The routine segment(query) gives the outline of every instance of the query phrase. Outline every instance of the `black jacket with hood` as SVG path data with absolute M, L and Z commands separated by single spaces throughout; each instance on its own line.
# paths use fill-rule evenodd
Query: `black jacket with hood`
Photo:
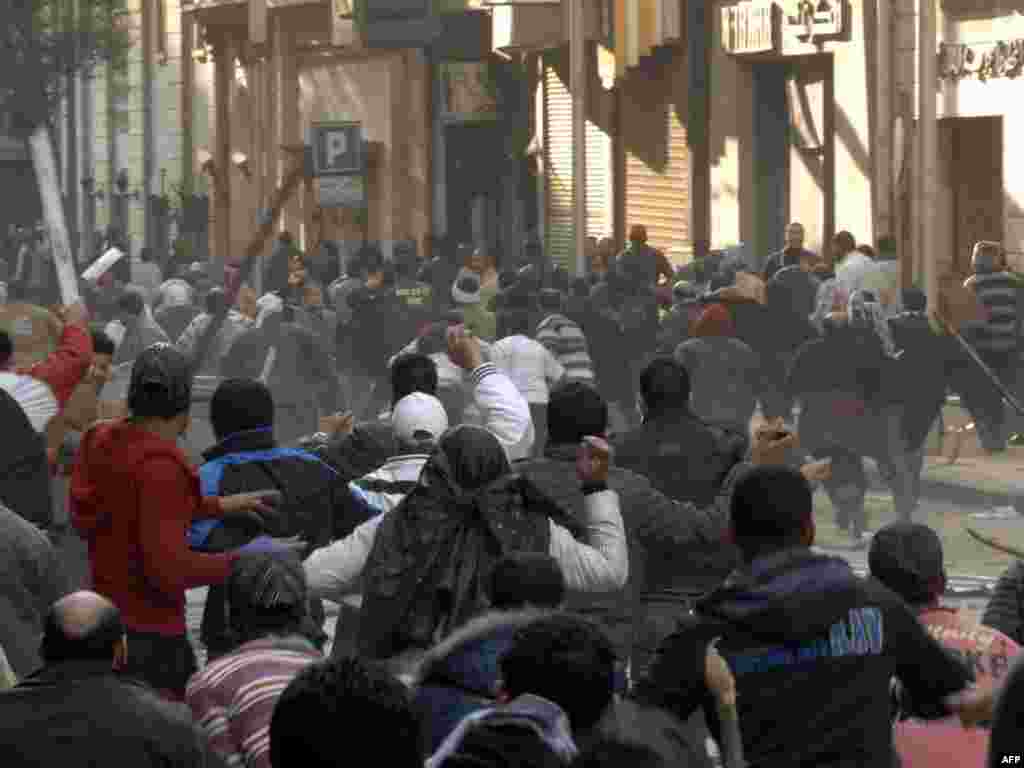
M 734 573 L 725 586 L 698 604 L 696 614 L 665 642 L 649 678 L 638 685 L 639 698 L 665 707 L 683 719 L 702 704 L 714 732 L 717 728 L 717 713 L 703 682 L 703 656 L 709 641 L 721 637 L 718 647 L 736 678 L 738 710 L 745 755 L 749 768 L 884 768 L 896 764 L 892 743 L 890 685 L 895 676 L 924 709 L 921 716 L 944 717 L 943 697 L 964 689 L 971 675 L 929 635 L 899 597 L 874 580 L 858 578 L 844 560 L 797 548 L 761 558 Z
M 347 534 L 366 519 L 350 517 L 355 508 L 349 502 L 347 486 L 330 467 L 313 455 L 299 449 L 281 447 L 276 442 L 271 430 L 256 429 L 237 433 L 229 436 L 204 454 L 204 462 L 199 471 L 203 496 L 225 496 L 268 489 L 281 491 L 282 502 L 276 513 L 263 524 L 246 517 L 236 517 L 193 526 L 191 542 L 206 551 L 217 552 L 232 551 L 262 534 L 280 537 L 299 536 L 314 549 L 328 544 L 331 540 Z M 224 584 L 209 587 L 201 628 L 202 639 L 212 657 L 233 650 L 236 644 L 231 634 Z M 310 607 L 316 630 L 309 632 L 312 640 L 321 646 L 326 637 L 319 628 L 323 622 L 323 607 L 317 602 Z

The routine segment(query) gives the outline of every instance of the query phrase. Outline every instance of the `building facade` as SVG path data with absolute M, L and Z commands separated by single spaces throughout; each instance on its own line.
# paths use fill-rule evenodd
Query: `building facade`
M 147 244 L 160 257 L 167 255 L 173 238 L 191 239 L 190 249 L 198 259 L 204 255 L 202 232 L 206 226 L 203 197 L 210 193 L 202 181 L 190 188 L 183 139 L 185 131 L 204 142 L 209 129 L 209 115 L 198 109 L 187 129 L 181 113 L 183 76 L 191 70 L 202 103 L 208 104 L 212 81 L 212 64 L 192 61 L 193 51 L 182 34 L 179 0 L 129 0 L 128 13 L 123 19 L 133 42 L 125 69 L 117 72 L 105 64 L 72 78 L 56 122 L 55 142 L 61 166 L 63 191 L 71 235 L 83 260 L 93 253 L 95 233 L 119 230 L 133 254 Z

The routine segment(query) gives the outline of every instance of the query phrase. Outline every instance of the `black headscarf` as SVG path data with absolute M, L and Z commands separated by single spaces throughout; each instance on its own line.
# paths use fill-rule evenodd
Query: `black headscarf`
M 479 427 L 463 425 L 446 432 L 424 467 L 418 485 L 380 525 L 364 574 L 365 584 L 359 643 L 360 653 L 370 658 L 389 658 L 415 648 L 429 648 L 474 615 L 487 608 L 486 584 L 495 562 L 513 552 L 548 552 L 550 540 L 549 517 L 563 517 L 557 506 L 532 490 L 523 478 L 511 472 L 506 453 L 494 435 Z

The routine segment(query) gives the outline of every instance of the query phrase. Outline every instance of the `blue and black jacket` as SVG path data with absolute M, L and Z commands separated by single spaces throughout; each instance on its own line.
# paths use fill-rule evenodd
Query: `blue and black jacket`
M 277 514 L 261 526 L 256 520 L 244 517 L 196 521 L 189 530 L 189 543 L 192 548 L 207 551 L 225 551 L 239 547 L 261 534 L 277 537 L 299 536 L 313 549 L 325 546 L 334 539 L 347 535 L 365 520 L 353 518 L 354 510 L 346 484 L 331 467 L 309 452 L 277 445 L 271 428 L 235 433 L 204 454 L 205 461 L 199 469 L 201 489 L 203 496 L 229 496 L 233 494 L 273 489 L 283 494 Z M 226 644 L 227 619 L 223 587 L 210 587 L 203 619 L 202 639 L 213 655 Z

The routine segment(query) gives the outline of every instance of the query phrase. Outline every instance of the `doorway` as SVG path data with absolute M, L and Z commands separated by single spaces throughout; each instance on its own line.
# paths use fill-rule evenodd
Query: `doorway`
M 755 222 L 754 241 L 748 253 L 752 260 L 751 266 L 762 267 L 772 253 L 781 247 L 789 212 L 789 118 L 787 100 L 787 66 L 783 63 L 769 63 L 755 66 L 753 74 L 754 126 L 753 152 L 755 187 Z
M 1004 237 L 1003 150 L 1003 120 L 1001 116 L 991 117 L 951 118 L 940 121 L 940 142 L 950 150 L 945 153 L 952 195 L 953 214 L 952 219 L 952 266 L 954 273 L 963 278 L 971 273 L 971 252 L 974 244 L 981 240 L 1002 242 Z
M 447 233 L 456 243 L 486 243 L 493 247 L 497 240 L 504 150 L 503 135 L 498 124 L 493 122 L 451 124 L 445 127 Z

